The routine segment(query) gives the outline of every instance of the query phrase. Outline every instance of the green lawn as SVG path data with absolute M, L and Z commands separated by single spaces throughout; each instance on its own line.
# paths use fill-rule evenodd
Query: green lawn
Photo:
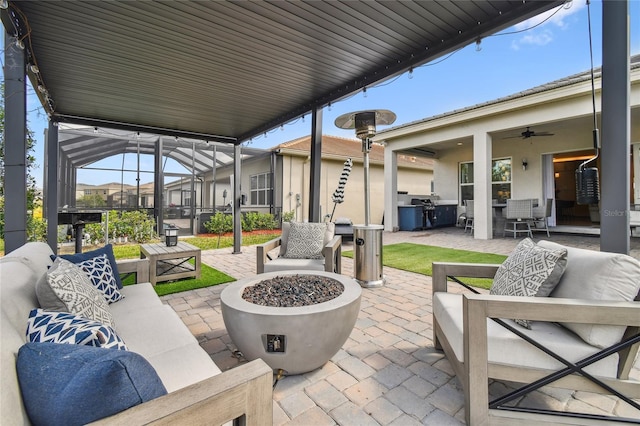
M 139 244 L 135 243 L 122 245 L 114 243 L 113 247 L 114 255 L 116 259 L 140 258 Z M 218 248 L 218 237 L 192 237 L 190 238 L 182 238 L 179 240 L 193 245 L 203 250 L 215 249 Z M 242 240 L 242 246 L 261 244 L 275 238 L 280 235 L 280 231 L 278 230 L 271 233 L 259 234 L 243 235 Z M 223 236 L 220 240 L 220 248 L 233 247 L 233 236 Z
M 236 279 L 232 277 L 204 264 L 201 264 L 201 279 L 187 278 L 174 281 L 158 283 L 154 288 L 156 292 L 159 296 L 216 285 L 233 281 Z M 140 258 L 140 244 L 129 244 L 127 245 L 113 245 L 115 259 Z M 218 237 L 193 237 L 180 240 L 198 247 L 202 250 L 214 249 L 218 248 Z M 274 233 L 269 233 L 258 235 L 243 235 L 242 244 L 244 246 L 264 243 L 280 235 L 279 231 L 274 231 Z M 226 237 L 222 236 L 220 240 L 220 248 L 233 246 L 233 237 Z M 126 285 L 134 284 L 135 281 L 133 275 L 122 282 Z
M 408 243 L 399 243 L 397 244 L 387 245 L 383 246 L 383 264 L 386 266 L 430 276 L 432 275 L 432 262 L 496 263 L 501 263 L 508 257 L 503 255 L 485 253 L 432 246 Z M 463 278 L 461 281 L 473 286 L 489 289 L 493 281 L 492 279 L 469 278 Z M 346 251 L 342 254 L 348 257 L 353 257 L 353 251 Z
M 232 277 L 204 264 L 201 264 L 201 277 L 197 279 L 193 278 L 189 278 L 172 281 L 157 283 L 154 289 L 159 296 L 190 290 L 207 287 L 224 283 L 235 281 L 235 278 Z M 123 281 L 124 286 L 134 284 L 134 277 L 132 276 Z

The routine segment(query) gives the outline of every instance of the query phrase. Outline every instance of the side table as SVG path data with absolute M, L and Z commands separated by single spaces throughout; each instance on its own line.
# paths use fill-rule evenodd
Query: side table
M 173 280 L 189 277 L 201 278 L 201 249 L 185 242 L 179 242 L 176 246 L 167 246 L 163 243 L 158 243 L 142 244 L 140 247 L 140 258 L 149 258 L 149 277 L 151 284 L 155 286 L 157 282 Z M 188 262 L 192 259 L 194 259 L 195 266 Z

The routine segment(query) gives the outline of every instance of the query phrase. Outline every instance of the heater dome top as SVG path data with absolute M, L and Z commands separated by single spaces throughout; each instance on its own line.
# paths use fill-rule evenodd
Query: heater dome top
M 336 118 L 334 124 L 335 122 L 336 127 L 344 129 L 352 129 L 356 128 L 356 121 L 362 117 L 375 117 L 374 125 L 389 125 L 395 122 L 396 118 L 396 114 L 388 110 L 381 109 L 379 110 L 368 110 L 352 112 L 344 114 Z

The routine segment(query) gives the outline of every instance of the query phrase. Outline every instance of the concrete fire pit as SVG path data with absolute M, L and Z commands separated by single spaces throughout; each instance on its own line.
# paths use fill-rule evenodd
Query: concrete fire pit
M 321 367 L 341 348 L 353 329 L 360 309 L 361 287 L 353 278 L 321 271 L 282 271 L 262 274 L 244 279 L 231 284 L 223 290 L 220 297 L 224 323 L 231 339 L 247 360 L 261 358 L 275 371 L 282 369 L 289 375 L 305 373 Z M 331 300 L 307 306 L 285 307 L 263 306 L 248 302 L 241 297 L 245 288 L 265 280 L 288 275 L 317 275 L 331 278 L 341 283 L 344 288 L 343 293 Z

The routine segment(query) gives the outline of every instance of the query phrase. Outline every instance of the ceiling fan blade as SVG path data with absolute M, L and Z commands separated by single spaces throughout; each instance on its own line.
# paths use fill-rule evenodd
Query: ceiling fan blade
M 551 136 L 555 135 L 553 133 L 545 132 L 535 132 L 532 136 Z

